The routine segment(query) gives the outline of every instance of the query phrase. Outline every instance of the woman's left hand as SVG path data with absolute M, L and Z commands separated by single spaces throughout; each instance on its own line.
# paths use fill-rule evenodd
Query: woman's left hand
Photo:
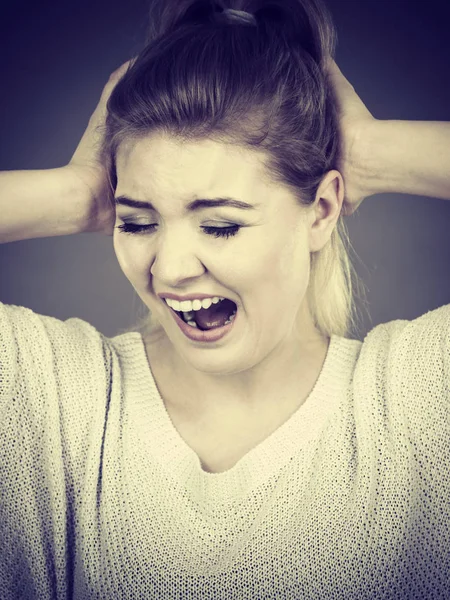
M 372 193 L 365 185 L 363 158 L 363 149 L 369 135 L 370 130 L 377 122 L 360 98 L 353 87 L 343 74 L 335 62 L 330 58 L 328 64 L 328 69 L 338 102 L 340 135 L 341 139 L 340 160 L 338 164 L 338 169 L 343 177 L 345 190 L 342 214 L 348 216 L 355 212 L 364 199 Z

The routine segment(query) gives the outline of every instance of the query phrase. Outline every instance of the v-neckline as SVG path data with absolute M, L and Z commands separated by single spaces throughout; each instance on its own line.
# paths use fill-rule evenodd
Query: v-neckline
M 191 482 L 195 480 L 214 487 L 214 480 L 220 484 L 219 488 L 223 490 L 223 482 L 227 480 L 232 487 L 239 481 L 246 481 L 246 485 L 253 485 L 264 480 L 287 463 L 291 458 L 315 438 L 324 424 L 337 400 L 339 393 L 333 393 L 333 383 L 340 342 L 341 338 L 333 335 L 330 340 L 327 353 L 319 375 L 311 392 L 304 403 L 282 424 L 273 432 L 245 454 L 229 469 L 218 473 L 206 471 L 202 468 L 201 459 L 182 437 L 172 421 L 157 386 L 148 358 L 144 340 L 140 334 L 141 345 L 141 355 L 142 365 L 146 365 L 144 381 L 139 382 L 152 391 L 153 411 L 145 411 L 140 417 L 146 420 L 146 425 L 153 435 L 152 446 L 158 437 L 161 441 L 162 452 L 155 451 L 166 468 L 170 470 L 171 476 L 185 478 L 189 469 Z

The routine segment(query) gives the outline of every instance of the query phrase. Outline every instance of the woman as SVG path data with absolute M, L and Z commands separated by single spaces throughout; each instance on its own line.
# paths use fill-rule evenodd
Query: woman
M 396 321 L 374 328 L 363 342 L 344 337 L 352 323 L 351 269 L 345 249 L 342 216 L 353 213 L 365 197 L 388 190 L 450 199 L 450 124 L 375 120 L 333 61 L 335 34 L 328 12 L 317 0 L 252 1 L 220 6 L 202 2 L 154 2 L 148 44 L 139 55 L 112 75 L 70 164 L 57 170 L 0 174 L 1 241 L 92 231 L 112 234 L 119 264 L 151 313 L 140 330 L 108 339 L 79 318 L 62 322 L 19 307 L 0 305 L 1 513 L 0 598 L 444 598 L 448 583 L 450 537 L 448 511 L 450 445 L 448 388 L 450 313 L 447 305 L 412 321 Z

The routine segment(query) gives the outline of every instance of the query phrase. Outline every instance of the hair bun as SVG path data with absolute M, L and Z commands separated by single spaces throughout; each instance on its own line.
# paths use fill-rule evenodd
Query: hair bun
M 336 40 L 334 28 L 327 26 L 331 21 L 331 15 L 321 0 L 261 0 L 260 6 L 255 13 L 259 23 L 272 31 L 285 38 L 286 43 L 297 45 L 307 52 L 320 65 L 324 66 L 328 55 L 334 55 Z
M 311 56 L 313 60 L 325 70 L 328 57 L 335 54 L 336 36 L 330 12 L 321 0 L 248 0 L 242 11 L 254 16 L 262 42 L 267 38 L 267 45 L 270 46 L 270 40 L 274 35 L 280 40 L 284 40 L 285 45 L 300 48 Z M 235 11 L 234 2 L 227 0 L 152 0 L 149 13 L 149 25 L 147 33 L 147 43 L 183 26 L 196 25 L 206 25 L 228 20 L 222 17 L 227 10 Z

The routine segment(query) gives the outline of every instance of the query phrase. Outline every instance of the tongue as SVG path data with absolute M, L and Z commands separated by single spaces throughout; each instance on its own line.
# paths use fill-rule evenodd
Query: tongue
M 235 308 L 234 302 L 224 299 L 226 300 L 221 301 L 216 304 L 212 304 L 210 308 L 206 309 L 201 309 L 195 312 L 195 319 L 199 328 L 205 330 L 211 329 L 223 326 Z

